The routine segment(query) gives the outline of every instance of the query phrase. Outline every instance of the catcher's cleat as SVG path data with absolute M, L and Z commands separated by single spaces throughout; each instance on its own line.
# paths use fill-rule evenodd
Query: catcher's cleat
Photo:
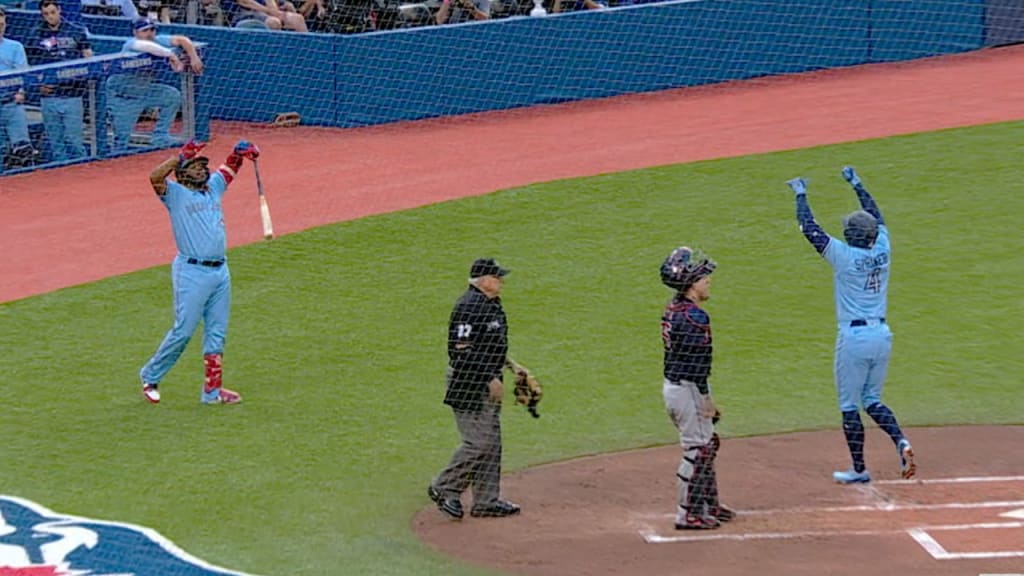
M 161 398 L 157 385 L 153 384 L 144 384 L 142 390 L 144 396 L 147 401 L 154 404 L 159 403 Z
M 898 455 L 899 453 L 901 475 L 903 479 L 910 479 L 914 477 L 916 473 L 916 465 L 914 459 L 914 451 L 908 439 L 904 438 L 897 445 Z
M 708 511 L 708 515 L 712 516 L 721 523 L 731 522 L 736 516 L 736 512 L 722 505 L 715 506 L 709 507 Z
M 461 520 L 464 514 L 461 502 L 458 498 L 445 498 L 441 492 L 432 485 L 428 486 L 428 495 L 432 501 L 434 501 L 440 511 L 449 518 L 455 520 Z
M 675 530 L 710 530 L 719 528 L 721 525 L 720 521 L 713 516 L 709 515 L 701 515 L 687 514 L 682 522 L 677 521 L 675 524 Z
M 504 517 L 518 515 L 520 512 L 520 506 L 511 502 L 503 500 L 498 500 L 493 503 L 484 505 L 474 505 L 470 513 L 474 517 Z
M 833 478 L 835 482 L 842 484 L 869 483 L 871 480 L 869 472 L 866 470 L 859 472 L 851 469 L 844 471 L 837 471 L 833 473 Z
M 219 388 L 207 393 L 203 393 L 201 401 L 204 404 L 224 404 L 228 405 L 241 403 L 242 399 L 238 393 L 225 388 Z

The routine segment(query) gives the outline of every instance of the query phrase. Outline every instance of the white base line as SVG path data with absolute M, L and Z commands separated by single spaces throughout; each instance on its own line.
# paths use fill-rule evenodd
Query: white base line
M 671 536 L 663 536 L 648 528 L 639 532 L 647 543 L 661 543 L 733 540 L 733 541 L 770 540 L 777 539 L 782 540 L 821 537 L 872 536 L 903 534 L 911 531 L 906 529 L 888 530 L 847 531 L 841 530 L 784 532 L 746 533 L 732 534 L 724 533 Z M 1006 522 L 1002 523 L 988 523 L 927 526 L 911 529 L 923 533 L 930 531 L 955 531 L 960 530 L 1024 528 L 1024 522 Z M 948 554 L 947 558 L 1004 557 L 1015 557 L 1024 556 L 1024 551 L 1018 552 L 978 553 Z M 1007 556 L 992 556 L 988 554 L 1004 554 Z M 975 554 L 985 554 L 985 556 L 975 556 Z M 935 546 L 941 548 L 936 541 Z
M 821 513 L 848 512 L 887 512 L 954 509 L 1014 508 L 1024 506 L 1024 499 L 1014 501 L 972 502 L 964 503 L 957 502 L 949 503 L 921 504 L 898 504 L 887 502 L 869 505 L 857 505 L 826 507 L 802 507 L 771 509 L 743 510 L 736 511 L 740 517 L 770 515 Z M 665 513 L 656 515 L 645 515 L 644 518 L 655 519 L 674 518 L 674 513 Z
M 996 482 L 1017 482 L 1024 481 L 1024 476 L 980 476 L 978 477 L 962 477 L 940 478 L 913 479 L 907 480 L 878 480 L 873 482 L 874 484 L 885 485 L 946 484 L 969 483 Z
M 926 531 L 919 528 L 907 530 L 907 533 L 935 559 L 940 559 L 949 553 Z

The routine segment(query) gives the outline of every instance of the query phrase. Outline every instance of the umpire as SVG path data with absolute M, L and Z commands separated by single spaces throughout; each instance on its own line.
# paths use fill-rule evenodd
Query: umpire
M 451 407 L 462 441 L 454 453 L 449 464 L 428 487 L 428 494 L 443 514 L 457 521 L 464 516 L 460 495 L 468 488 L 472 488 L 474 504 L 469 514 L 474 517 L 504 517 L 519 514 L 520 506 L 499 498 L 502 449 L 500 415 L 503 392 L 502 371 L 506 363 L 508 347 L 508 326 L 500 298 L 505 276 L 510 272 L 490 257 L 474 260 L 470 270 L 469 287 L 456 303 L 450 317 L 448 332 L 448 348 L 449 364 L 446 375 L 447 386 L 444 403 Z

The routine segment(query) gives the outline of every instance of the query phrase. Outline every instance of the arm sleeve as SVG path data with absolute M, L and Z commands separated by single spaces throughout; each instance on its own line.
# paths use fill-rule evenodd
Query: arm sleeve
M 152 41 L 136 39 L 132 39 L 125 43 L 125 49 L 132 51 L 140 52 L 163 58 L 167 58 L 174 54 L 172 50 Z
M 138 12 L 132 0 L 122 0 L 121 7 L 122 12 L 124 16 L 134 21 L 140 17 Z
M 212 196 L 218 198 L 222 197 L 226 191 L 228 183 L 222 172 L 218 170 L 211 175 L 207 184 Z
M 24 47 L 20 47 L 16 48 L 14 56 L 14 69 L 24 69 L 29 67 Z
M 805 194 L 798 194 L 796 197 L 796 213 L 801 232 L 816 250 L 819 254 L 823 254 L 831 241 L 831 237 L 826 233 L 815 220 Z
M 473 354 L 473 346 L 476 335 L 477 327 L 474 322 L 474 314 L 464 306 L 460 305 L 453 311 L 449 325 L 449 346 L 450 366 L 457 372 L 463 372 L 469 367 L 470 358 Z
M 854 189 L 862 208 L 876 218 L 879 225 L 884 225 L 884 220 L 876 202 L 870 194 L 862 184 L 858 184 Z
M 92 49 L 91 42 L 87 30 L 83 27 L 80 31 L 76 40 L 78 44 L 79 49 L 83 52 Z

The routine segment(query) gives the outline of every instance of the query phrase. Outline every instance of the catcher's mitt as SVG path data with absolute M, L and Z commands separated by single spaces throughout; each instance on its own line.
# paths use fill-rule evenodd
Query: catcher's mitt
M 515 377 L 514 386 L 514 393 L 516 398 L 516 402 L 526 406 L 530 414 L 535 418 L 540 418 L 536 408 L 543 395 L 543 391 L 541 386 L 535 377 L 526 368 L 516 364 L 513 369 Z

